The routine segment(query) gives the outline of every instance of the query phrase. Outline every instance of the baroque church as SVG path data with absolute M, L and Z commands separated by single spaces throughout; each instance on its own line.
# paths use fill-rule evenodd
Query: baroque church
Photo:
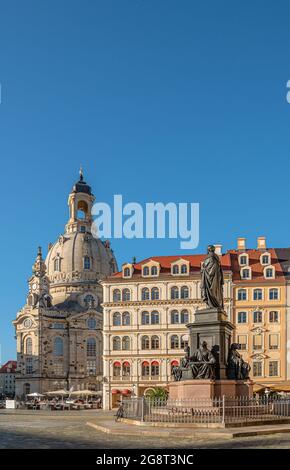
M 68 199 L 69 219 L 65 227 L 65 232 L 54 243 L 49 245 L 47 257 L 43 259 L 41 248 L 39 248 L 32 270 L 32 275 L 28 282 L 28 293 L 24 307 L 18 312 L 17 317 L 13 322 L 16 331 L 17 353 L 16 396 L 20 397 L 29 393 L 36 392 L 40 393 L 59 389 L 76 390 L 86 389 L 101 390 L 103 381 L 102 360 L 103 343 L 102 336 L 102 310 L 103 292 L 100 280 L 118 270 L 115 257 L 108 241 L 104 242 L 93 236 L 91 211 L 94 199 L 90 186 L 85 182 L 81 169 L 79 180 L 73 187 Z

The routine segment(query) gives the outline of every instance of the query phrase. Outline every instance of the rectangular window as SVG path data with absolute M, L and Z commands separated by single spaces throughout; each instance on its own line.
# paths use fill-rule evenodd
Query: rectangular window
M 271 311 L 270 313 L 269 311 L 269 322 L 274 323 L 278 323 L 279 321 L 279 312 L 275 311 Z
M 240 346 L 241 351 L 242 350 L 246 350 L 247 348 L 247 335 L 238 335 L 238 342 Z
M 26 360 L 26 374 L 32 374 L 33 372 L 33 366 L 32 359 L 31 357 L 27 357 Z
M 262 335 L 260 334 L 258 334 L 253 336 L 253 349 L 256 350 L 261 350 L 262 348 Z
M 247 312 L 238 312 L 238 323 L 247 323 Z
M 270 334 L 269 337 L 269 349 L 278 349 L 279 347 L 279 335 L 277 334 Z
M 269 376 L 278 376 L 279 374 L 279 361 L 270 361 L 269 364 Z
M 261 377 L 262 375 L 262 362 L 258 361 L 254 361 L 253 364 L 253 376 L 256 377 Z
M 96 361 L 92 360 L 87 360 L 87 373 L 90 375 L 95 375 L 96 373 Z
M 62 375 L 63 373 L 63 363 L 61 362 L 56 362 L 58 363 L 54 363 L 54 375 Z

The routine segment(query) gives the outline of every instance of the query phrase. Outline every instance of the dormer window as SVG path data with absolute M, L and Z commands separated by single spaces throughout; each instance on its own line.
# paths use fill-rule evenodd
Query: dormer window
M 181 274 L 187 274 L 188 270 L 187 267 L 188 266 L 184 264 L 182 265 L 181 266 Z
M 239 257 L 239 265 L 241 266 L 245 266 L 249 264 L 248 261 L 248 255 L 244 253 L 245 254 L 240 254 Z
M 152 266 L 151 269 L 151 274 L 152 276 L 156 276 L 158 273 L 157 266 Z
M 124 277 L 130 277 L 130 268 L 126 267 L 124 270 Z
M 275 278 L 275 271 L 274 267 L 270 266 L 272 267 L 268 267 L 264 269 L 264 277 L 267 279 L 271 279 Z
M 270 256 L 267 254 L 263 254 L 261 257 L 261 264 L 264 265 L 269 265 L 270 263 Z
M 174 265 L 172 268 L 172 274 L 175 275 L 179 274 L 179 267 L 178 265 Z
M 143 269 L 143 276 L 149 276 L 149 267 L 147 266 L 146 265 Z
M 248 268 L 243 268 L 241 271 L 241 278 L 245 280 L 247 279 L 251 279 L 251 270 Z

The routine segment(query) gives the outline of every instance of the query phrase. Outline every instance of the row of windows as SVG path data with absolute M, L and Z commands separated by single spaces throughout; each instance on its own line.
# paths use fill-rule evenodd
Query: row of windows
M 185 299 L 189 298 L 189 288 L 186 286 L 179 287 L 175 286 L 170 289 L 170 299 Z M 160 292 L 157 287 L 153 287 L 150 291 L 148 288 L 143 288 L 141 292 L 141 298 L 144 302 L 144 300 L 160 300 Z M 129 289 L 123 289 L 122 291 L 119 289 L 114 289 L 113 294 L 113 302 L 127 301 L 131 301 L 131 294 Z
M 266 320 L 265 315 L 262 311 L 255 311 L 251 313 L 253 323 L 261 323 L 263 322 L 263 318 L 264 316 L 264 321 Z M 270 311 L 268 314 L 268 321 L 271 323 L 279 323 L 279 312 L 275 311 Z M 248 312 L 238 312 L 237 317 L 237 322 L 240 324 L 244 323 L 248 323 Z
M 278 300 L 279 298 L 279 289 L 277 288 L 270 288 L 268 292 L 268 299 L 271 300 Z M 246 300 L 248 300 L 248 293 L 247 289 L 239 289 L 237 292 L 237 300 L 241 301 Z M 253 300 L 263 300 L 264 296 L 263 295 L 263 290 L 261 289 L 254 289 L 253 294 Z
M 60 337 L 55 337 L 53 341 L 53 355 L 61 357 L 64 353 L 64 342 L 62 338 Z M 91 337 L 89 338 L 88 338 L 86 342 L 86 346 L 87 356 L 96 356 L 97 345 L 96 340 L 95 338 Z M 25 345 L 25 354 L 28 356 L 33 356 L 32 338 L 28 337 L 26 340 Z M 32 360 L 33 359 L 28 357 L 27 359 Z
M 263 369 L 263 365 L 262 361 L 253 361 L 253 377 L 262 377 L 264 376 Z M 269 361 L 269 375 L 270 377 L 279 376 L 279 361 L 274 361 L 276 360 L 272 361 Z
M 261 350 L 265 347 L 262 345 L 266 343 L 265 342 L 262 334 L 257 334 L 252 336 L 252 346 L 253 350 Z M 271 350 L 279 349 L 279 341 L 280 339 L 279 334 L 269 334 L 268 341 L 268 348 Z M 243 350 L 247 350 L 248 348 L 248 335 L 238 335 L 237 340 L 238 338 L 238 342 L 240 345 L 240 349 Z
M 150 266 L 144 266 L 142 270 L 142 275 L 146 277 L 147 276 L 157 276 L 158 274 L 158 270 L 157 266 L 153 266 L 149 267 Z M 188 266 L 185 264 L 180 265 L 182 266 L 177 265 L 173 265 L 172 269 L 171 271 L 173 275 L 184 274 L 188 274 Z M 123 271 L 123 276 L 126 277 L 130 277 L 131 275 L 131 270 L 129 267 L 125 267 Z
M 156 335 L 150 336 L 145 335 L 141 337 L 141 349 L 144 350 L 155 349 L 160 349 L 160 338 Z M 113 338 L 113 351 L 124 350 L 130 350 L 131 346 L 130 336 L 119 337 L 118 335 Z M 177 336 L 179 335 L 172 335 L 170 338 L 170 349 L 184 349 L 188 344 L 188 335 Z
M 239 264 L 242 266 L 248 265 L 249 263 L 249 257 L 247 254 L 243 254 L 239 256 Z M 270 263 L 270 256 L 267 254 L 265 254 L 260 257 L 260 263 L 263 265 L 269 265 Z
M 247 267 L 248 268 L 242 268 L 240 274 L 242 279 L 246 280 L 247 279 L 251 279 L 252 272 L 251 268 Z M 275 269 L 271 267 L 264 269 L 264 276 L 266 279 L 270 279 L 275 277 Z
M 83 269 L 88 270 L 92 269 L 91 268 L 91 258 L 88 256 L 84 256 L 83 259 Z M 61 271 L 61 259 L 60 257 L 56 257 L 54 261 L 54 271 L 59 272 Z
M 143 311 L 141 314 L 141 325 L 153 325 L 160 324 L 160 313 L 157 311 L 148 312 L 150 311 Z M 183 310 L 180 312 L 174 309 L 170 314 L 171 324 L 185 324 L 189 322 L 189 314 L 187 310 Z M 113 312 L 113 326 L 129 326 L 131 323 L 131 316 L 129 312 L 123 312 L 122 314 L 119 312 Z

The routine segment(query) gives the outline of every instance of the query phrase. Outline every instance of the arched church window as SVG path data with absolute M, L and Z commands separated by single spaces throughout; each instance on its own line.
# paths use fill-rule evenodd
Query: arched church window
M 85 256 L 84 259 L 84 269 L 90 269 L 91 267 L 90 257 L 89 256 Z
M 96 356 L 96 339 L 91 337 L 87 339 L 87 356 L 92 357 Z
M 85 219 L 88 212 L 88 206 L 86 202 L 84 201 L 79 201 L 77 207 L 77 217 L 79 220 L 83 220 Z
M 32 339 L 33 338 L 29 337 L 26 339 L 25 354 L 28 355 L 32 355 Z
M 54 345 L 53 352 L 54 356 L 63 356 L 63 342 L 62 338 L 58 337 L 57 336 L 54 340 Z
M 54 271 L 59 271 L 57 272 L 61 271 L 61 260 L 58 256 L 56 259 L 55 257 L 54 264 Z

